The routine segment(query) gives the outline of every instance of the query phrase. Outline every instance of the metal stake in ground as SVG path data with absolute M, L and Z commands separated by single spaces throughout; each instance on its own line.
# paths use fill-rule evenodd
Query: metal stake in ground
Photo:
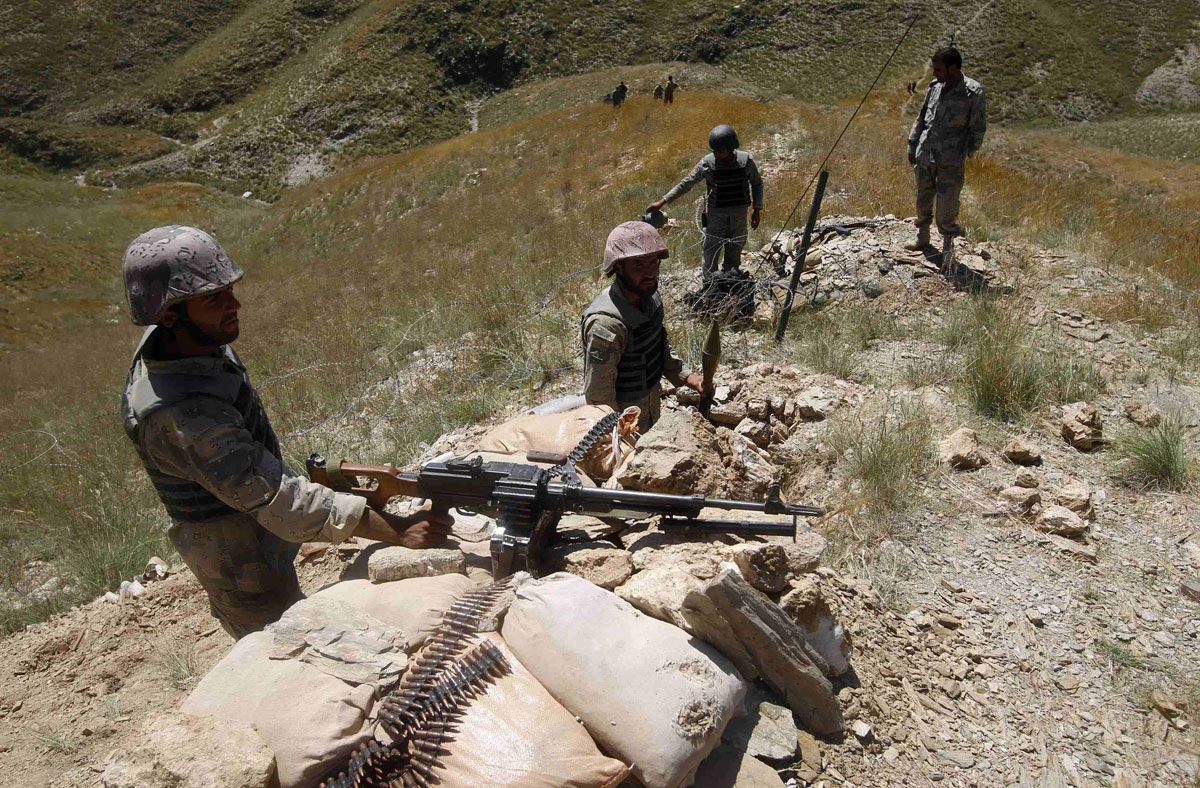
M 796 292 L 799 284 L 799 280 L 811 241 L 811 236 L 819 211 L 828 178 L 828 171 L 822 170 L 819 175 L 815 193 L 805 227 L 800 248 L 794 265 L 790 283 L 780 317 L 775 337 L 777 343 L 782 341 L 785 334 Z

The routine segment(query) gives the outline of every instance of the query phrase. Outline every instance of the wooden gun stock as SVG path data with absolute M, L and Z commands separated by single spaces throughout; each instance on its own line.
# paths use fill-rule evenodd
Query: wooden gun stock
M 415 474 L 404 473 L 390 464 L 382 465 L 369 465 L 344 462 L 339 466 L 340 480 L 331 475 L 322 456 L 314 454 L 309 457 L 306 463 L 310 479 L 337 491 L 358 495 L 366 499 L 371 508 L 382 511 L 390 499 L 397 496 L 417 497 L 417 480 Z M 364 486 L 364 480 L 374 480 L 374 486 Z

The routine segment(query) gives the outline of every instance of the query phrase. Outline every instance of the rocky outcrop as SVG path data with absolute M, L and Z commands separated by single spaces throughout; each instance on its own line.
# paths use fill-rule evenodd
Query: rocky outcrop
M 618 481 L 623 488 L 673 494 L 689 494 L 724 495 L 728 487 L 723 471 L 725 465 L 717 449 L 715 428 L 694 409 L 687 408 L 663 413 L 659 421 L 639 440 L 633 457 L 619 472 Z
M 1060 424 L 1060 430 L 1063 438 L 1075 448 L 1081 451 L 1090 451 L 1097 448 L 1102 439 L 1102 420 L 1097 410 L 1087 402 L 1077 402 L 1064 406 Z
M 546 558 L 545 572 L 566 571 L 583 578 L 596 585 L 612 591 L 631 577 L 633 567 L 631 554 L 606 542 L 584 542 L 582 543 L 562 543 L 552 546 Z
M 976 431 L 966 427 L 962 427 L 943 439 L 939 444 L 938 453 L 941 462 L 956 470 L 975 470 L 987 465 L 989 461 L 983 452 Z

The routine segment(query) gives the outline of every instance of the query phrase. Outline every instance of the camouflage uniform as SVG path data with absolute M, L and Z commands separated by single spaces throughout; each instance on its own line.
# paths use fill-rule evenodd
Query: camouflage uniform
M 624 295 L 618 283 L 614 281 L 584 312 L 581 322 L 582 343 L 584 350 L 584 394 L 588 404 L 611 406 L 617 413 L 630 406 L 640 407 L 639 430 L 645 433 L 660 417 L 661 376 L 681 386 L 683 362 L 671 352 L 663 323 L 662 298 L 656 293 L 650 301 L 648 312 L 631 303 Z M 638 353 L 629 341 L 631 334 L 636 338 L 645 335 L 643 352 Z M 638 379 L 629 384 L 631 376 Z
M 982 144 L 986 130 L 986 104 L 984 90 L 977 81 L 964 76 L 958 84 L 947 90 L 942 82 L 932 83 L 908 139 L 909 153 L 916 158 L 916 227 L 928 228 L 934 217 L 935 196 L 937 227 L 945 239 L 962 235 L 963 231 L 957 222 L 964 179 L 965 158 L 975 153 Z
M 364 499 L 335 492 L 295 474 L 283 464 L 279 444 L 240 358 L 228 345 L 215 355 L 175 359 L 163 357 L 160 343 L 166 331 L 153 326 L 146 331 L 134 355 L 121 407 L 125 426 L 172 521 L 168 535 L 209 596 L 212 613 L 232 636 L 239 638 L 277 620 L 285 609 L 302 597 L 293 564 L 300 542 L 315 540 L 341 542 L 353 532 L 364 512 Z
M 678 86 L 678 84 L 669 78 L 664 87 L 663 99 L 666 104 L 673 103 L 674 98 L 674 94 Z
M 702 158 L 690 173 L 686 176 L 662 198 L 667 205 L 685 194 L 702 181 L 706 183 L 708 196 L 702 245 L 702 269 L 705 278 L 712 274 L 724 251 L 722 268 L 727 271 L 739 268 L 741 255 L 748 234 L 747 207 L 752 204 L 755 211 L 761 210 L 763 203 L 763 183 L 752 155 L 739 149 L 731 159 L 719 160 L 711 153 Z

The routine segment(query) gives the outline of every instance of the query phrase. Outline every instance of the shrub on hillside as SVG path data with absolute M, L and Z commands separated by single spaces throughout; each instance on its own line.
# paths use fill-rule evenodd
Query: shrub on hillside
M 1194 477 L 1194 469 L 1186 446 L 1186 424 L 1176 416 L 1166 416 L 1153 428 L 1131 431 L 1119 437 L 1116 444 L 1118 454 L 1128 465 L 1132 477 L 1149 486 L 1156 486 L 1177 491 L 1189 486 Z

